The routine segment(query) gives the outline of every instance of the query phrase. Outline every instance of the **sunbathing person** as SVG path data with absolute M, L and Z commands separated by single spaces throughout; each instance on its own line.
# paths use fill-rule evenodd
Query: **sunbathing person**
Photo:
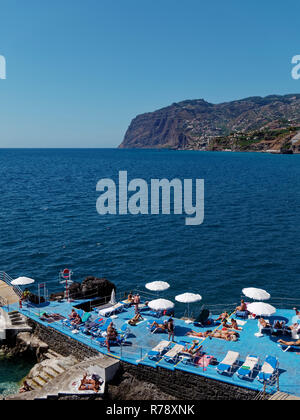
M 213 331 L 209 330 L 203 333 L 201 332 L 197 332 L 192 330 L 186 333 L 187 336 L 190 336 L 204 338 L 209 337 L 212 332 Z
M 238 331 L 243 329 L 239 327 L 237 321 L 234 319 L 232 319 L 231 322 L 231 324 L 229 324 L 229 328 L 231 328 Z
M 285 323 L 286 322 L 282 321 L 281 322 L 277 320 L 274 325 L 274 328 L 277 329 L 283 329 L 285 325 Z
M 216 320 L 216 321 L 220 321 L 224 322 L 223 321 L 228 319 L 229 317 L 229 313 L 228 315 L 227 311 L 223 312 Z
M 278 343 L 288 346 L 294 346 L 298 347 L 299 346 L 300 348 L 300 339 L 296 341 L 292 342 L 288 342 L 281 339 L 277 341 L 279 342 Z
M 243 299 L 241 301 L 241 305 L 236 308 L 236 311 L 244 312 L 247 311 L 247 306 Z
M 132 292 L 130 292 L 128 296 L 127 300 L 129 303 L 133 303 L 134 302 L 134 298 Z
M 160 324 L 155 321 L 151 324 L 150 329 L 153 330 L 153 327 L 155 332 L 158 328 L 159 329 L 163 330 L 163 332 L 166 332 L 168 329 L 168 325 L 167 320 L 166 322 L 165 320 L 163 324 Z
M 92 390 L 97 393 L 99 392 L 101 383 L 100 383 L 99 379 L 87 379 L 87 374 L 85 374 L 78 389 L 80 391 L 85 391 Z
M 221 330 L 223 331 L 216 331 L 210 334 L 209 337 L 212 338 L 216 338 L 223 339 L 227 341 L 237 341 L 239 335 L 237 332 L 231 331 L 227 331 Z
M 118 333 L 114 326 L 113 322 L 111 322 L 108 327 L 107 329 L 107 333 L 106 340 L 107 350 L 110 351 L 110 341 L 114 341 L 113 342 L 118 340 Z
M 23 386 L 20 388 L 19 393 L 24 393 L 28 392 L 33 391 L 33 389 L 25 380 L 23 383 Z
M 115 328 L 113 322 L 111 322 L 108 327 L 107 330 L 107 338 L 110 340 L 115 340 L 118 334 L 116 329 Z
M 193 344 L 190 348 L 187 347 L 187 345 L 183 351 L 183 353 L 186 353 L 191 355 L 195 355 L 199 353 L 202 350 L 203 346 L 201 345 L 197 347 L 195 346 L 199 345 L 199 341 L 195 340 L 194 339 Z
M 77 316 L 78 315 L 76 311 L 73 309 L 72 310 L 70 316 L 69 314 L 69 319 L 72 320 L 74 320 Z
M 295 323 L 291 326 L 286 326 L 286 329 L 292 332 L 293 331 L 295 331 L 297 334 L 300 329 L 300 325 L 297 323 Z
M 260 319 L 259 317 L 259 321 L 260 325 L 264 328 L 271 328 L 270 322 L 269 324 L 264 318 L 263 320 L 262 316 Z
M 132 326 L 136 326 L 138 323 L 144 319 L 141 315 L 140 313 L 137 313 L 132 319 L 128 321 L 128 324 Z
M 75 326 L 78 325 L 82 324 L 82 320 L 80 316 L 77 314 L 77 316 L 73 319 L 74 320 L 70 323 Z

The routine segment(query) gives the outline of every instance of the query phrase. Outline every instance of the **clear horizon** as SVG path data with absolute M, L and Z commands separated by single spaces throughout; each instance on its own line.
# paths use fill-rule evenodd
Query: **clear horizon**
M 292 0 L 284 4 L 274 3 L 271 7 L 256 0 L 242 4 L 235 0 L 225 3 L 220 0 L 208 5 L 195 0 L 174 3 L 170 0 L 149 2 L 115 0 L 111 2 L 104 0 L 66 0 L 62 3 L 57 0 L 42 4 L 37 0 L 4 0 L 1 8 L 2 16 L 0 31 L 0 55 L 6 58 L 7 80 L 0 80 L 1 148 L 115 148 L 120 144 L 131 121 L 136 115 L 150 112 L 180 101 L 200 98 L 213 103 L 221 103 L 253 96 L 282 95 L 300 93 L 300 81 L 292 78 L 292 57 L 300 53 L 300 43 L 298 31 L 299 2 Z

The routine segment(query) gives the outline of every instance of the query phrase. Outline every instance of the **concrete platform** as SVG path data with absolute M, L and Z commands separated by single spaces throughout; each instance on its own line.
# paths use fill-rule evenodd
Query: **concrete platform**
M 4 282 L 0 280 L 0 300 L 1 298 L 5 301 L 3 302 L 9 305 L 12 304 L 19 302 L 19 298 L 17 294 L 15 292 L 12 287 L 9 286 Z
M 259 357 L 259 366 L 251 380 L 244 380 L 239 378 L 236 373 L 237 368 L 229 375 L 220 375 L 217 371 L 216 366 L 208 366 L 204 368 L 198 365 L 187 365 L 181 361 L 175 364 L 167 362 L 163 357 L 156 361 L 150 360 L 147 355 L 150 350 L 157 346 L 159 342 L 166 339 L 166 334 L 153 334 L 147 329 L 147 325 L 157 319 L 153 318 L 149 312 L 143 312 L 144 321 L 134 327 L 130 327 L 131 333 L 128 338 L 127 344 L 121 347 L 113 345 L 109 353 L 106 347 L 101 347 L 95 339 L 80 332 L 77 334 L 65 327 L 61 321 L 48 323 L 40 319 L 40 312 L 57 313 L 67 317 L 73 307 L 83 302 L 77 301 L 71 303 L 65 302 L 60 303 L 54 302 L 47 303 L 41 307 L 22 308 L 22 314 L 46 327 L 51 328 L 101 353 L 136 366 L 143 365 L 156 369 L 157 367 L 164 368 L 170 371 L 182 371 L 237 386 L 260 392 L 264 386 L 257 380 L 257 376 L 267 355 L 279 358 L 279 379 L 280 391 L 300 397 L 300 384 L 299 379 L 300 375 L 299 352 L 283 352 L 277 343 L 278 338 L 267 334 L 258 339 L 255 335 L 258 330 L 257 320 L 250 319 L 245 322 L 238 341 L 230 342 L 214 338 L 210 339 L 198 340 L 203 343 L 203 348 L 207 355 L 213 355 L 219 363 L 223 360 L 228 351 L 237 351 L 240 355 L 240 367 L 250 353 Z M 214 329 L 215 327 L 200 328 L 189 325 L 180 319 L 175 319 L 175 342 L 183 341 L 191 345 L 195 338 L 189 337 L 185 334 L 192 329 L 202 333 L 208 329 Z M 118 330 L 134 316 L 134 308 L 128 308 L 113 320 Z M 269 319 L 272 324 L 276 318 L 283 321 L 290 325 L 295 314 L 293 310 L 278 310 L 276 314 Z M 268 388 L 268 392 L 277 391 L 275 383 L 274 389 Z M 99 317 L 94 311 L 91 319 Z M 161 317 L 160 322 L 166 319 Z

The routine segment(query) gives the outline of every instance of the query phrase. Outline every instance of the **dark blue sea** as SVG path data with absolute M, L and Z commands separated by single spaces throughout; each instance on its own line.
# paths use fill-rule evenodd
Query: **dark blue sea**
M 47 282 L 50 292 L 62 289 L 58 282 L 58 272 L 68 266 L 74 271 L 74 280 L 81 281 L 88 275 L 104 276 L 115 283 L 120 290 L 128 290 L 154 280 L 165 280 L 172 286 L 166 295 L 170 298 L 186 291 L 201 293 L 205 304 L 237 302 L 243 287 L 255 286 L 265 288 L 274 296 L 288 298 L 300 297 L 299 266 L 300 242 L 300 156 L 241 153 L 186 152 L 146 150 L 52 150 L 0 150 L 0 246 L 1 270 L 8 272 L 13 278 L 24 275 L 34 278 L 38 282 Z M 185 215 L 133 216 L 100 216 L 96 210 L 96 183 L 102 178 L 117 179 L 120 170 L 127 171 L 129 180 L 139 177 L 148 181 L 153 178 L 205 179 L 205 220 L 201 226 L 185 226 Z M 11 391 L 25 373 L 21 362 L 13 372 L 6 362 L 1 362 L 0 393 Z
M 48 150 L 0 150 L 0 247 L 1 269 L 14 277 L 25 275 L 48 284 L 50 291 L 58 290 L 58 272 L 67 266 L 74 271 L 74 280 L 81 281 L 88 275 L 104 276 L 115 283 L 119 289 L 129 289 L 156 280 L 168 281 L 172 287 L 167 295 L 172 298 L 180 292 L 189 291 L 200 293 L 207 304 L 235 301 L 239 298 L 243 287 L 254 286 L 266 288 L 272 295 L 287 297 L 300 296 L 299 267 L 300 240 L 300 156 L 251 153 L 184 152 L 148 150 L 77 149 L 71 150 L 52 149 Z M 96 201 L 99 195 L 95 187 L 100 178 L 118 179 L 119 170 L 128 171 L 128 179 L 141 178 L 149 181 L 153 178 L 205 179 L 205 220 L 201 226 L 185 226 L 185 215 L 133 216 L 100 216 L 96 210 Z

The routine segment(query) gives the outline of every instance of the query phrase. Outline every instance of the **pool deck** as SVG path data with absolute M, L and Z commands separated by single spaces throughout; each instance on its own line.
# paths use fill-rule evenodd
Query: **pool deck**
M 24 307 L 19 311 L 27 317 L 45 326 L 50 327 L 102 353 L 135 365 L 146 365 L 155 369 L 159 366 L 172 371 L 179 370 L 191 373 L 252 390 L 263 391 L 263 385 L 257 380 L 258 370 L 254 374 L 254 378 L 250 380 L 240 379 L 236 374 L 237 367 L 230 376 L 220 375 L 217 371 L 215 366 L 201 367 L 197 365 L 188 365 L 181 361 L 175 365 L 163 359 L 156 361 L 150 360 L 146 354 L 157 345 L 160 341 L 169 339 L 165 333 L 152 334 L 147 327 L 149 322 L 158 321 L 146 311 L 141 313 L 145 320 L 135 327 L 129 326 L 131 333 L 128 338 L 126 345 L 121 346 L 112 346 L 109 353 L 106 347 L 101 347 L 96 340 L 82 333 L 75 334 L 63 325 L 61 321 L 49 323 L 40 320 L 40 312 L 58 313 L 65 317 L 69 315 L 72 307 L 81 304 L 85 301 L 73 301 L 72 303 L 66 302 L 52 302 L 39 306 Z M 259 338 L 254 335 L 258 330 L 258 320 L 248 319 L 242 327 L 238 341 L 233 342 L 215 338 L 209 339 L 198 339 L 203 345 L 203 351 L 208 355 L 213 355 L 220 363 L 224 358 L 229 350 L 240 353 L 240 367 L 249 354 L 258 356 L 260 360 L 260 369 L 267 355 L 278 357 L 279 362 L 279 383 L 280 391 L 295 395 L 300 397 L 300 353 L 293 351 L 285 352 L 277 345 L 277 340 L 285 337 L 276 337 L 269 334 Z M 220 328 L 218 324 L 213 327 L 202 328 L 187 324 L 184 320 L 175 318 L 175 342 L 183 341 L 191 345 L 195 338 L 186 336 L 186 333 L 192 329 L 199 332 Z M 118 314 L 116 319 L 112 319 L 118 330 L 134 316 L 134 308 L 130 307 Z M 270 318 L 271 325 L 275 319 L 282 320 L 291 325 L 295 313 L 291 310 L 278 310 L 276 314 Z M 19 310 L 18 304 L 10 305 L 9 310 Z M 267 388 L 267 392 L 275 392 L 276 386 Z M 96 312 L 93 312 L 92 320 L 99 318 Z M 167 318 L 159 318 L 159 322 Z M 8 311 L 8 307 L 3 309 Z

